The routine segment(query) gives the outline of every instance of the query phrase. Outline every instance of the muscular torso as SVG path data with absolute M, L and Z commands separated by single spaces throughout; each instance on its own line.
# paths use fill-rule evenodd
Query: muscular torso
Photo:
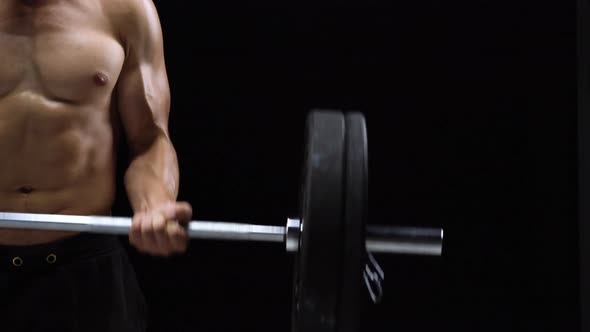
M 114 197 L 116 126 L 113 92 L 125 58 L 124 49 L 106 14 L 103 1 L 97 0 L 45 1 L 1 0 L 0 8 L 0 211 L 94 215 L 109 214 Z M 0 229 L 0 244 L 22 245 L 48 242 L 73 234 L 62 232 L 30 231 Z

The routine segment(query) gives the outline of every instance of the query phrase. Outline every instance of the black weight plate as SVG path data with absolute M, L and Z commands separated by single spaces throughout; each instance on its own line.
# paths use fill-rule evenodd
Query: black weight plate
M 344 116 L 341 112 L 316 111 L 308 115 L 306 129 L 306 146 L 302 193 L 302 231 L 300 239 L 300 246 L 295 265 L 294 294 L 292 328 L 293 332 L 336 332 L 337 325 L 342 253 L 343 195 L 344 186 L 345 124 Z
M 341 280 L 341 288 L 338 327 L 338 332 L 357 332 L 360 328 L 361 297 L 363 286 L 362 280 L 363 258 L 366 251 L 365 235 L 368 205 L 368 150 L 365 117 L 360 113 L 348 113 L 346 117 L 346 146 L 345 195 L 343 237 L 343 258 Z

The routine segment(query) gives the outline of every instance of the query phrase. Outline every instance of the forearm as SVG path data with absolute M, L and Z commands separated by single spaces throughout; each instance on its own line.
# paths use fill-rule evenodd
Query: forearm
M 126 189 L 131 206 L 134 212 L 145 211 L 153 207 L 169 202 L 176 201 L 178 193 L 179 175 L 178 164 L 176 152 L 171 142 L 168 137 L 163 134 L 156 137 L 147 147 L 132 155 L 131 162 L 125 174 L 125 183 Z

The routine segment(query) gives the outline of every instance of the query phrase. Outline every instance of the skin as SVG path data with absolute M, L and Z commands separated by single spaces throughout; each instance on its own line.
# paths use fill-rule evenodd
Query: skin
M 115 173 L 117 148 L 125 138 L 131 153 L 131 161 L 125 174 L 125 188 L 134 213 L 130 241 L 138 250 L 152 255 L 167 256 L 186 251 L 188 238 L 182 225 L 190 220 L 193 211 L 187 202 L 177 202 L 179 179 L 177 156 L 169 136 L 168 123 L 170 108 L 170 93 L 165 64 L 161 26 L 152 0 L 1 0 L 0 5 L 0 158 L 0 212 L 48 213 L 83 215 L 110 215 L 115 193 Z M 69 232 L 0 229 L 0 245 L 26 245 L 46 243 L 75 235 Z

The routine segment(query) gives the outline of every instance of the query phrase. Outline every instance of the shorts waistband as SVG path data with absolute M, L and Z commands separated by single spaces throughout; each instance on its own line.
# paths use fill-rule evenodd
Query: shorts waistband
M 58 266 L 65 264 L 74 260 L 86 259 L 104 255 L 117 250 L 122 250 L 122 247 L 117 236 L 97 234 L 82 233 L 64 239 L 44 244 L 31 245 L 27 246 L 14 246 L 0 245 L 0 271 L 27 271 Z

